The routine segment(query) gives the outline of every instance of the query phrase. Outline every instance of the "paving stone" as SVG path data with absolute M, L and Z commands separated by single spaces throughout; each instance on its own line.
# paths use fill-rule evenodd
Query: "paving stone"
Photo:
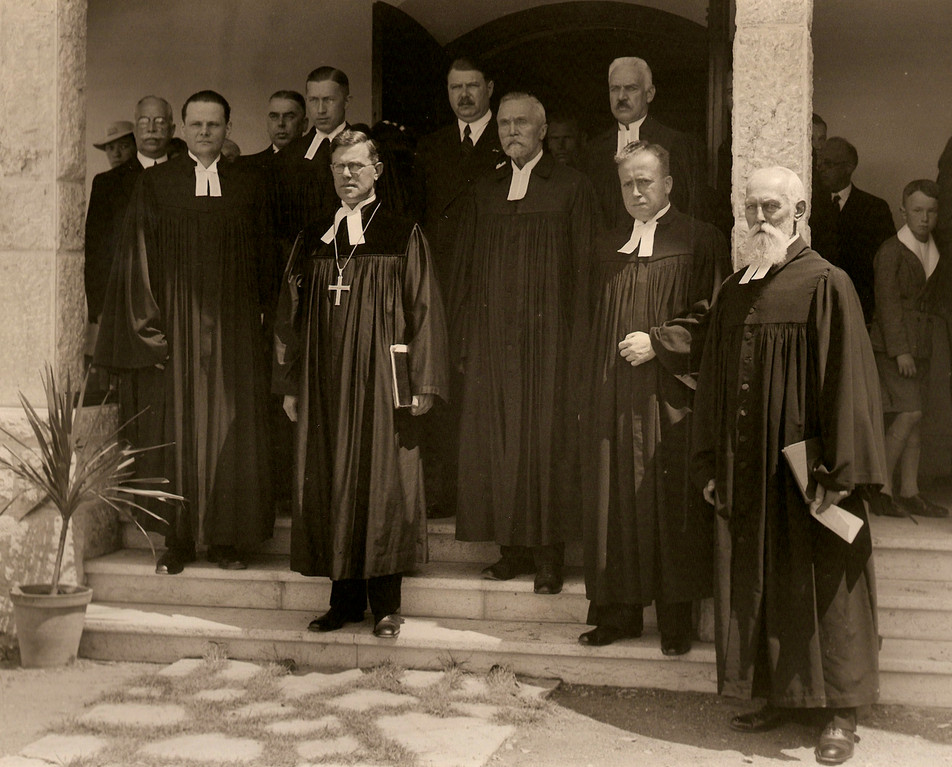
M 251 719 L 261 717 L 273 718 L 287 715 L 294 712 L 294 708 L 276 701 L 261 701 L 246 705 L 238 709 L 228 712 L 229 717 L 241 719 Z
M 164 759 L 166 764 L 172 760 L 250 763 L 257 763 L 263 750 L 262 744 L 252 739 L 230 737 L 220 733 L 202 734 L 180 736 L 149 744 L 142 748 L 139 753 Z
M 336 738 L 306 741 L 298 744 L 296 748 L 298 754 L 305 759 L 321 759 L 328 756 L 352 754 L 360 750 L 360 743 L 352 736 L 347 735 Z
M 454 710 L 456 710 L 465 715 L 486 720 L 491 720 L 503 707 L 495 705 L 482 703 L 454 702 L 452 706 Z
M 269 732 L 276 734 L 293 735 L 306 735 L 323 730 L 333 730 L 340 726 L 340 721 L 336 716 L 329 715 L 315 720 L 295 719 L 269 723 L 263 728 Z
M 257 664 L 241 661 L 229 660 L 222 670 L 218 672 L 218 677 L 231 681 L 240 682 L 249 680 L 261 672 L 262 668 Z
M 378 717 L 377 724 L 384 735 L 400 743 L 418 756 L 420 764 L 426 767 L 444 767 L 449 764 L 458 767 L 481 767 L 514 731 L 514 727 L 497 725 L 473 717 L 450 717 L 442 718 L 416 712 L 404 714 Z
M 541 687 L 519 682 L 518 696 L 525 699 L 538 699 L 540 700 L 546 698 L 554 687 Z
M 64 735 L 50 734 L 20 750 L 19 755 L 23 757 L 42 760 L 56 764 L 66 764 L 86 758 L 90 758 L 106 747 L 107 743 L 105 739 L 89 735 Z
M 204 659 L 181 659 L 158 672 L 159 676 L 173 678 L 186 677 L 205 665 Z
M 400 681 L 403 686 L 418 689 L 428 687 L 441 681 L 444 676 L 444 672 L 417 670 L 407 670 L 401 678 Z
M 0 757 L 0 767 L 50 767 L 50 763 L 41 759 L 35 759 L 18 756 L 9 756 L 5 757 Z M 323 764 L 321 767 L 325 767 Z
M 130 697 L 145 698 L 157 698 L 162 696 L 162 690 L 152 687 L 140 686 L 142 687 L 131 687 L 123 689 L 123 694 Z
M 300 697 L 321 692 L 327 689 L 351 683 L 362 678 L 363 674 L 359 669 L 350 669 L 339 673 L 327 674 L 316 672 L 300 676 L 284 676 L 279 681 L 279 688 L 286 697 Z
M 216 689 L 202 690 L 194 695 L 194 699 L 202 700 L 223 702 L 232 701 L 239 699 L 245 695 L 245 690 L 237 688 L 218 688 Z
M 418 703 L 419 699 L 413 696 L 393 693 L 388 691 L 369 689 L 365 690 L 359 690 L 328 700 L 328 704 L 341 708 L 356 711 L 365 711 L 378 706 L 388 706 L 392 707 L 401 705 Z
M 145 728 L 152 728 L 175 724 L 184 721 L 187 715 L 185 710 L 181 705 L 168 704 L 122 703 L 120 704 L 100 704 L 95 706 L 79 718 L 80 722 L 111 725 L 127 725 Z
M 491 689 L 483 678 L 468 675 L 463 677 L 460 687 L 452 691 L 451 698 L 474 697 L 478 697 L 490 695 Z

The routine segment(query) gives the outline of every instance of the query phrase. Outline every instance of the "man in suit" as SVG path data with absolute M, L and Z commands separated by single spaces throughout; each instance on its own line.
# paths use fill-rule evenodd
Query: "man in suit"
M 656 92 L 650 67 L 643 59 L 634 57 L 616 58 L 609 67 L 609 84 L 610 106 L 617 125 L 598 136 L 589 143 L 580 167 L 591 179 L 598 198 L 606 226 L 613 228 L 627 223 L 631 219 L 625 208 L 618 181 L 615 157 L 628 143 L 643 140 L 663 146 L 670 154 L 672 185 L 671 200 L 678 209 L 691 216 L 697 215 L 700 195 L 698 186 L 703 162 L 702 153 L 696 142 L 687 135 L 663 125 L 647 112 Z
M 93 180 L 85 226 L 85 257 L 84 272 L 88 319 L 87 336 L 87 356 L 91 357 L 98 331 L 98 324 L 114 254 L 116 237 L 137 180 L 144 168 L 167 160 L 170 141 L 175 129 L 171 105 L 164 99 L 148 95 L 139 101 L 135 109 L 135 122 L 133 130 L 136 146 L 136 155 L 110 171 L 99 174 Z
M 811 213 L 812 247 L 825 258 L 846 271 L 853 282 L 860 299 L 867 325 L 872 321 L 874 305 L 874 287 L 873 264 L 874 257 L 881 244 L 897 233 L 888 204 L 883 200 L 852 185 L 851 177 L 858 165 L 858 154 L 854 146 L 842 137 L 830 137 L 819 150 L 817 167 L 822 193 L 814 199 L 815 206 Z
M 447 75 L 447 89 L 450 105 L 456 117 L 454 123 L 423 138 L 418 147 L 414 172 L 417 190 L 417 213 L 431 248 L 434 268 L 448 312 L 453 312 L 455 303 L 450 291 L 454 269 L 454 245 L 465 201 L 477 178 L 493 170 L 504 157 L 499 139 L 498 128 L 490 104 L 494 84 L 481 63 L 472 58 L 460 57 L 453 61 Z M 429 517 L 453 515 L 455 509 L 459 384 L 458 377 L 451 377 L 450 405 L 440 402 L 425 419 L 424 462 L 426 471 Z
M 329 66 L 322 66 L 312 71 L 307 78 L 305 94 L 307 119 L 311 127 L 309 131 L 286 145 L 276 164 L 278 179 L 277 219 L 278 234 L 288 249 L 298 234 L 309 223 L 335 211 L 338 201 L 330 169 L 330 141 L 347 126 L 345 115 L 350 98 L 348 77 L 343 71 Z
M 271 144 L 260 152 L 247 156 L 246 159 L 258 163 L 267 163 L 280 151 L 293 141 L 301 137 L 307 129 L 308 123 L 305 100 L 301 93 L 291 90 L 280 90 L 272 94 L 268 102 L 267 129 Z

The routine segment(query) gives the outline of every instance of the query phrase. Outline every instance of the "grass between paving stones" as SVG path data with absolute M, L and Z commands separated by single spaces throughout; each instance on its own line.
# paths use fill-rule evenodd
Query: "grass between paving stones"
M 157 673 L 144 674 L 93 703 L 179 705 L 186 711 L 181 722 L 150 727 L 82 722 L 78 716 L 53 729 L 60 734 L 92 734 L 109 740 L 108 747 L 95 756 L 75 760 L 65 767 L 105 767 L 110 764 L 140 767 L 166 767 L 168 760 L 139 753 L 146 744 L 185 735 L 218 733 L 232 738 L 253 739 L 263 745 L 263 753 L 256 762 L 274 767 L 294 767 L 303 761 L 296 748 L 302 741 L 350 736 L 360 744 L 359 751 L 311 761 L 332 761 L 343 764 L 369 761 L 393 767 L 417 767 L 419 760 L 412 751 L 384 735 L 376 723 L 377 716 L 418 712 L 440 717 L 465 715 L 456 703 L 479 703 L 497 706 L 492 721 L 500 725 L 531 726 L 540 723 L 553 706 L 546 701 L 521 696 L 519 683 L 511 669 L 495 666 L 486 676 L 482 691 L 463 695 L 461 691 L 468 675 L 459 664 L 448 662 L 440 677 L 426 687 L 411 687 L 402 683 L 404 669 L 388 662 L 369 670 L 351 682 L 299 697 L 285 698 L 280 689 L 280 679 L 290 673 L 289 664 L 277 662 L 263 666 L 257 674 L 237 682 L 219 676 L 229 660 L 221 647 L 212 646 L 192 673 L 180 677 L 164 676 Z M 361 689 L 386 691 L 408 696 L 406 703 L 394 706 L 380 706 L 364 711 L 350 711 L 331 704 L 329 700 Z M 317 720 L 331 716 L 339 723 L 304 735 L 273 733 L 265 728 L 271 722 L 294 719 Z M 279 702 L 285 710 L 242 717 L 234 712 L 257 702 Z M 230 688 L 242 690 L 242 695 L 233 700 L 207 700 L 194 697 L 202 691 Z M 189 760 L 189 767 L 221 763 Z

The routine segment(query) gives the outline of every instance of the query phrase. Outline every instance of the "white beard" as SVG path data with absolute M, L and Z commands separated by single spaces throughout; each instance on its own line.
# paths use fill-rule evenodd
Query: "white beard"
M 768 224 L 763 224 L 760 228 L 748 230 L 736 253 L 734 266 L 735 271 L 751 265 L 756 268 L 763 267 L 770 267 L 781 264 L 786 260 L 787 252 L 787 246 L 790 236 L 778 229 Z

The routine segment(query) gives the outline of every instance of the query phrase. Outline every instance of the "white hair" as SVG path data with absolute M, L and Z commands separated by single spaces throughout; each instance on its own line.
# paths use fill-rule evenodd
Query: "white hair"
M 653 83 L 652 74 L 650 67 L 644 59 L 637 57 L 621 57 L 613 60 L 609 66 L 608 75 L 609 79 L 616 70 L 623 66 L 632 66 L 635 70 L 641 74 L 646 87 L 650 87 Z
M 748 180 L 748 189 L 751 182 L 756 178 L 760 176 L 773 175 L 780 176 L 782 180 L 782 192 L 790 203 L 795 207 L 798 202 L 806 202 L 805 192 L 803 183 L 799 176 L 790 169 L 783 166 L 770 166 L 772 167 L 761 168 L 752 172 Z

